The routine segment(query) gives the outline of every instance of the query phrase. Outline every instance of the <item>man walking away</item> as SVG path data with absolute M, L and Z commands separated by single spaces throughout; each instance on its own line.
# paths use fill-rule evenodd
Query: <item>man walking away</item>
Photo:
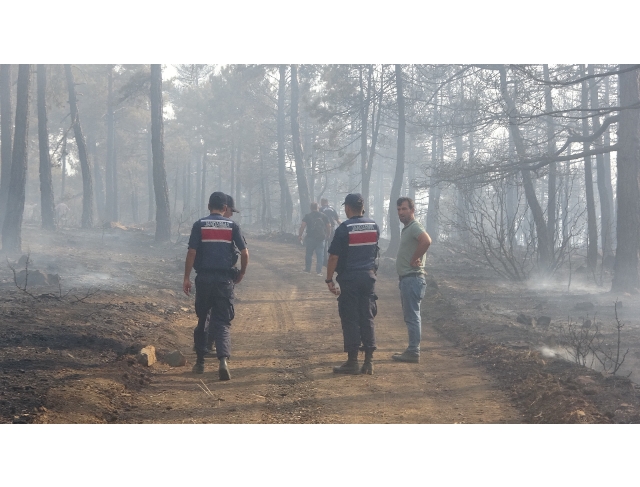
M 333 368 L 334 373 L 345 374 L 373 374 L 373 353 L 376 348 L 374 324 L 377 308 L 375 291 L 376 273 L 376 260 L 378 253 L 379 228 L 375 221 L 363 216 L 364 201 L 360 194 L 348 194 L 345 199 L 344 205 L 347 218 L 336 230 L 330 246 L 326 282 L 330 292 L 338 296 L 338 308 L 343 332 L 344 350 L 348 355 L 348 360 L 340 366 Z M 365 351 L 364 365 L 359 369 L 358 353 L 361 348 Z M 340 288 L 336 288 L 333 278 L 334 271 L 337 272 L 337 278 Z
M 299 241 L 303 241 L 302 236 L 306 228 L 306 236 L 304 243 L 306 248 L 305 261 L 305 272 L 311 272 L 312 257 L 315 252 L 316 258 L 316 273 L 322 277 L 322 269 L 324 258 L 324 247 L 325 241 L 329 236 L 331 230 L 329 220 L 323 213 L 319 212 L 317 202 L 310 203 L 311 212 L 304 216 L 299 231 Z
M 213 192 L 210 197 L 208 206 L 210 215 L 195 222 L 191 232 L 185 264 L 183 287 L 185 294 L 189 295 L 191 290 L 190 274 L 193 267 L 197 273 L 195 281 L 196 289 L 195 308 L 198 319 L 198 324 L 194 331 L 194 340 L 197 359 L 192 371 L 199 374 L 204 373 L 204 360 L 209 334 L 213 332 L 216 348 L 216 354 L 219 361 L 219 380 L 229 380 L 230 376 L 227 361 L 230 357 L 230 334 L 229 329 L 234 316 L 234 285 L 240 283 L 244 276 L 248 265 L 249 255 L 245 240 L 239 226 L 231 220 L 223 216 L 227 210 L 227 196 L 221 192 Z M 240 252 L 241 267 L 239 271 L 233 272 L 234 244 Z
M 408 332 L 408 347 L 404 352 L 393 354 L 392 359 L 400 362 L 419 363 L 420 356 L 421 322 L 420 304 L 425 294 L 426 286 L 425 272 L 424 268 L 427 251 L 431 243 L 431 238 L 420 223 L 415 218 L 415 203 L 410 197 L 400 197 L 397 201 L 398 216 L 404 227 L 401 232 L 401 239 L 396 261 L 396 267 L 399 278 L 399 286 L 404 319 Z
M 324 251 L 324 264 L 326 267 L 328 256 L 328 247 L 333 238 L 336 226 L 341 224 L 338 213 L 336 211 L 333 207 L 329 206 L 328 199 L 324 198 L 321 198 L 320 212 L 327 216 L 330 222 L 331 230 L 329 238 L 325 240 Z

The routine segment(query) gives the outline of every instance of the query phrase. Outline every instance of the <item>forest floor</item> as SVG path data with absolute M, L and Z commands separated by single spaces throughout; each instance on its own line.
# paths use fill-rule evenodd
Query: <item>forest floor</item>
M 428 253 L 429 286 L 423 304 L 423 339 L 420 365 L 392 362 L 391 354 L 404 350 L 407 338 L 393 266 L 386 259 L 379 270 L 377 332 L 374 376 L 336 376 L 331 369 L 345 360 L 336 300 L 328 291 L 321 277 L 303 272 L 304 249 L 288 235 L 248 236 L 251 262 L 245 279 L 237 286 L 236 317 L 232 325 L 231 382 L 218 381 L 216 358 L 208 358 L 204 375 L 193 375 L 193 329 L 196 323 L 192 299 L 181 292 L 186 242 L 155 245 L 151 231 L 136 228 L 66 229 L 47 235 L 35 226 L 24 225 L 22 249 L 30 254 L 29 270 L 48 275 L 49 285 L 27 282 L 26 291 L 18 288 L 6 259 L 0 267 L 0 423 L 590 423 L 640 423 L 640 394 L 633 380 L 640 376 L 640 305 L 630 296 L 614 296 L 595 286 L 566 291 L 567 284 L 534 289 L 524 284 L 504 283 L 454 249 L 435 243 Z M 584 325 L 588 312 L 609 340 L 613 336 L 613 301 L 621 299 L 622 347 L 629 350 L 623 368 L 614 376 L 570 362 L 560 342 L 569 319 Z M 159 361 L 150 366 L 140 365 L 135 356 L 146 345 L 154 345 Z M 172 368 L 164 360 L 175 349 L 186 355 L 187 365 Z M 534 318 L 533 322 L 518 323 L 520 313 Z M 25 269 L 24 261 L 12 265 L 17 272 Z

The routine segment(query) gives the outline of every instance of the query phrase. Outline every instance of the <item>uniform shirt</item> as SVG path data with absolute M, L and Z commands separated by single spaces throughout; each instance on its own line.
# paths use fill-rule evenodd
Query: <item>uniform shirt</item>
M 331 229 L 333 230 L 336 224 L 339 219 L 339 217 L 335 209 L 330 206 L 327 205 L 320 208 L 320 212 L 327 216 L 329 220 L 331 225 Z
M 411 267 L 411 259 L 418 245 L 418 237 L 426 231 L 423 226 L 415 219 L 402 229 L 401 234 L 401 238 L 396 261 L 396 269 L 399 276 L 404 276 L 413 273 L 425 273 L 424 269 L 426 253 L 422 256 L 420 265 L 417 267 Z
M 339 275 L 346 273 L 357 271 L 367 271 L 374 270 L 378 249 L 377 245 L 380 233 L 378 226 L 373 219 L 361 217 L 353 217 L 341 223 L 336 230 L 334 237 L 328 250 L 329 254 L 336 255 L 339 257 L 336 270 Z
M 194 265 L 195 272 L 222 272 L 230 270 L 233 265 L 235 251 L 234 246 L 240 251 L 248 247 L 238 224 L 230 219 L 214 213 L 195 222 L 189 239 L 188 248 L 197 250 Z

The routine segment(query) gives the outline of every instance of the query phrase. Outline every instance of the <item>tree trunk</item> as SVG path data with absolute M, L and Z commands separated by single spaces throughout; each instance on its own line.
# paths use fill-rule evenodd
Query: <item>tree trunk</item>
M 549 164 L 548 185 L 547 190 L 548 194 L 547 209 L 547 231 L 549 239 L 549 246 L 552 252 L 555 247 L 556 221 L 557 207 L 556 209 L 557 177 L 557 163 L 553 162 Z M 553 116 L 549 115 L 546 120 L 547 151 L 550 155 L 554 154 L 556 150 L 555 137 L 555 126 Z M 548 84 L 545 88 L 545 111 L 550 114 L 553 110 L 551 88 Z M 543 65 L 544 78 L 546 82 L 550 81 L 548 65 Z
M 20 64 L 18 72 L 15 129 L 12 157 L 11 176 L 8 192 L 7 210 L 2 229 L 2 249 L 5 253 L 21 251 L 21 230 L 25 201 L 28 155 L 27 151 L 28 139 L 29 100 L 30 89 L 31 66 L 27 64 Z
M 608 192 L 610 185 L 610 173 L 609 176 L 609 186 L 607 186 L 607 177 L 605 169 L 605 160 L 603 154 L 596 154 L 597 184 L 600 203 L 601 223 L 601 242 L 603 259 L 613 256 L 612 235 L 613 226 L 612 221 L 612 197 Z M 592 129 L 594 132 L 599 130 L 601 126 L 597 112 L 599 108 L 598 89 L 594 77 L 594 64 L 588 64 L 588 74 L 592 77 L 589 81 L 590 95 L 591 101 L 590 105 L 596 115 L 592 116 Z M 602 136 L 595 141 L 596 148 L 602 147 Z
M 360 108 L 361 128 L 360 141 L 361 177 L 361 191 L 364 202 L 364 208 L 368 215 L 369 207 L 369 196 L 370 174 L 367 170 L 368 159 L 367 155 L 368 143 L 368 124 L 369 110 L 371 102 L 371 67 L 368 67 L 368 78 L 366 96 L 365 93 L 363 74 L 363 67 L 359 66 L 359 96 Z
M 609 201 L 608 205 L 611 210 L 610 231 L 611 244 L 610 245 L 611 249 L 616 248 L 616 223 L 617 219 L 616 214 L 616 205 L 614 204 L 612 183 L 611 164 L 611 153 L 607 151 L 604 155 L 604 183 L 607 188 L 607 196 Z M 609 77 L 604 78 L 605 96 L 604 102 L 605 106 L 610 106 L 609 99 Z M 610 134 L 611 126 L 609 126 L 604 134 L 604 145 L 607 149 L 611 146 Z
M 48 230 L 55 230 L 55 210 L 52 180 L 47 123 L 46 94 L 46 69 L 45 65 L 39 64 L 37 67 L 37 94 L 38 116 L 38 128 L 40 172 L 41 212 L 42 228 Z
M 163 108 L 162 85 L 162 70 L 160 64 L 151 64 L 151 80 L 150 97 L 152 132 L 152 141 L 154 185 L 156 204 L 156 227 L 155 238 L 156 242 L 160 242 L 169 241 L 171 236 L 171 229 L 170 210 L 164 156 L 163 131 Z
M 106 158 L 106 197 L 107 217 L 109 221 L 118 221 L 119 217 L 118 213 L 117 180 L 115 149 L 115 130 L 113 92 L 113 65 L 108 66 L 108 82 L 107 105 L 106 121 L 107 125 Z
M 540 269 L 543 273 L 547 273 L 550 269 L 552 257 L 546 223 L 542 209 L 538 201 L 531 176 L 530 170 L 521 170 L 526 199 L 533 216 L 537 235 L 538 249 L 540 260 Z M 517 156 L 520 158 L 527 158 L 526 150 L 519 126 L 519 115 L 514 102 L 507 90 L 506 69 L 503 67 L 500 68 L 500 81 L 502 97 L 505 101 L 509 124 L 509 130 L 513 138 Z
M 100 166 L 99 160 L 97 156 L 97 146 L 95 138 L 90 135 L 87 139 L 91 159 L 94 163 L 93 170 L 95 186 L 96 205 L 99 221 L 106 221 L 106 202 L 104 188 L 104 181 L 102 168 Z
M 148 221 L 155 221 L 155 197 L 153 181 L 153 158 L 152 154 L 151 131 L 150 127 L 148 131 L 147 144 L 147 176 L 148 198 Z
M 284 231 L 291 224 L 292 218 L 292 200 L 286 177 L 285 148 L 285 98 L 286 76 L 286 65 L 279 65 L 279 72 L 278 106 L 277 119 L 277 140 L 278 162 L 278 168 L 280 192 L 281 231 Z
M 201 165 L 201 189 L 200 191 L 201 197 L 199 204 L 203 204 L 203 208 L 206 208 L 208 203 L 208 197 L 206 193 L 206 177 L 207 173 L 206 168 L 206 163 L 207 149 L 203 145 L 203 151 Z
M 396 202 L 400 195 L 400 190 L 403 182 L 405 157 L 405 130 L 406 126 L 405 115 L 405 105 L 403 92 L 402 69 L 401 65 L 397 64 L 395 68 L 397 98 L 398 118 L 397 157 L 394 179 L 391 187 L 388 216 L 388 225 L 390 242 L 385 255 L 395 257 L 399 248 L 400 240 L 400 222 L 397 215 L 397 209 Z
M 1 230 L 6 212 L 11 174 L 12 158 L 12 146 L 13 126 L 11 100 L 11 64 L 2 64 L 0 67 L 0 145 L 1 149 L 0 178 L 0 228 Z
M 619 73 L 619 87 L 621 112 L 618 130 L 617 173 L 617 242 L 616 257 L 612 287 L 612 292 L 638 292 L 640 285 L 639 265 L 640 255 L 640 110 L 638 106 L 640 102 L 640 69 Z M 620 71 L 632 67 L 627 65 L 620 65 Z
M 93 193 L 91 173 L 91 167 L 87 152 L 85 140 L 81 127 L 77 103 L 74 80 L 70 65 L 66 64 L 65 71 L 67 80 L 72 123 L 73 123 L 74 133 L 79 156 L 83 183 L 83 208 L 81 220 L 81 224 L 82 228 L 91 228 L 93 225 Z
M 300 209 L 300 219 L 308 212 L 310 203 L 308 186 L 304 164 L 303 149 L 301 142 L 299 123 L 299 91 L 297 75 L 297 65 L 293 64 L 291 67 L 291 117 L 292 139 L 293 150 L 296 169 L 296 177 L 298 186 Z
M 598 244 L 597 227 L 595 206 L 593 182 L 591 156 L 585 156 L 584 161 L 586 199 L 587 207 L 587 221 L 588 231 L 587 254 L 587 268 L 591 273 L 595 272 L 597 266 L 598 252 Z M 588 119 L 586 115 L 589 106 L 588 99 L 589 92 L 586 80 L 582 82 L 581 103 L 583 112 L 582 125 L 583 137 L 590 136 Z M 590 144 L 586 141 L 583 145 L 583 151 L 588 152 Z M 586 70 L 584 64 L 582 67 L 582 76 L 586 75 Z

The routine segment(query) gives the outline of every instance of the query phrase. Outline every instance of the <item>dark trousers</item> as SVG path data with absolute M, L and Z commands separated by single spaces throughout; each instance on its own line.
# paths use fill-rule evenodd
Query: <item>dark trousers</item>
M 305 256 L 305 270 L 310 273 L 312 262 L 312 257 L 315 252 L 316 258 L 316 273 L 321 273 L 323 264 L 324 256 L 324 246 L 325 240 L 321 240 L 309 238 L 307 238 L 305 242 L 306 251 Z
M 358 351 L 362 345 L 363 350 L 376 350 L 374 319 L 377 313 L 375 286 L 376 279 L 369 272 L 362 272 L 343 277 L 339 275 L 337 279 L 340 286 L 341 292 L 338 298 L 338 308 L 342 326 L 345 352 Z
M 204 357 L 207 344 L 215 340 L 217 358 L 229 357 L 231 352 L 229 328 L 234 317 L 233 295 L 234 283 L 230 280 L 221 280 L 216 276 L 203 274 L 196 276 L 195 283 L 196 289 L 195 308 L 198 319 L 198 324 L 194 331 L 194 343 L 198 358 Z M 206 319 L 210 311 L 210 320 Z M 214 340 L 208 339 L 211 334 Z

